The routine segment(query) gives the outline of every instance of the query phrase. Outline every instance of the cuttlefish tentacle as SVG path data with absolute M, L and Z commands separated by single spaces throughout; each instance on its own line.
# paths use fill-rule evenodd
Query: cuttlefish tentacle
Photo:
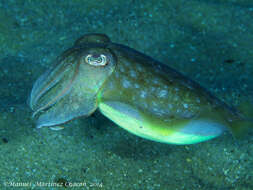
M 71 78 L 66 86 L 62 89 L 61 90 L 53 99 L 49 101 L 43 106 L 38 109 L 33 113 L 32 117 L 36 117 L 34 116 L 41 111 L 42 111 L 53 105 L 66 94 L 70 91 L 72 86 L 73 82 L 75 79 L 78 73 L 79 65 L 80 67 L 80 61 L 74 69 L 74 73 L 73 73 Z M 42 93 L 38 95 L 39 96 L 43 95 L 42 94 Z M 51 87 L 53 86 L 52 84 Z M 46 86 L 45 89 L 46 91 Z M 42 92 L 44 93 L 43 90 Z M 49 84 L 50 86 L 50 83 Z
M 65 73 L 64 71 L 71 65 L 73 64 L 73 60 L 66 60 L 70 54 L 73 54 L 78 52 L 76 51 L 75 53 L 73 49 L 64 52 L 62 57 L 58 58 L 57 59 L 56 63 L 54 66 L 54 68 L 50 69 L 39 78 L 34 85 L 34 88 L 32 89 L 31 96 L 29 102 L 30 106 L 31 104 L 32 109 L 35 109 L 35 104 L 40 97 L 46 92 L 48 91 L 62 79 Z

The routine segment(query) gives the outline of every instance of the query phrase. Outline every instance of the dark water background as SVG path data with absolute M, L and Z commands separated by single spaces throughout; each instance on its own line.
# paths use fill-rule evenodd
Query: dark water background
M 86 33 L 95 32 L 105 33 L 115 42 L 130 46 L 182 72 L 200 83 L 224 101 L 235 106 L 246 100 L 253 101 L 253 2 L 249 0 L 208 0 L 204 1 L 196 0 L 133 0 L 129 1 L 99 0 L 48 1 L 34 0 L 0 0 L 0 185 L 0 189 L 15 189 L 15 185 L 21 185 L 20 189 L 66 189 L 151 190 L 199 190 L 248 190 L 253 189 L 253 146 L 252 129 L 244 139 L 236 141 L 228 134 L 214 140 L 199 144 L 188 146 L 178 146 L 162 144 L 145 140 L 132 135 L 121 129 L 107 119 L 100 115 L 89 118 L 77 119 L 66 125 L 63 131 L 52 131 L 46 128 L 40 130 L 36 129 L 31 118 L 31 111 L 25 103 L 32 87 L 33 81 L 49 67 L 56 56 L 66 49 L 70 47 L 77 38 Z M 47 187 L 56 182 L 67 182 L 68 186 L 64 187 Z M 75 182 L 84 184 L 80 187 L 70 187 Z M 47 183 L 41 188 L 37 182 Z

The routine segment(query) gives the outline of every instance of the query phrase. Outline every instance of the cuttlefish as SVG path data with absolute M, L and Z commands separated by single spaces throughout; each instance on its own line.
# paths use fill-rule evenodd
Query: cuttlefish
M 40 76 L 35 83 L 28 101 L 30 106 L 33 111 L 33 116 L 36 120 L 36 124 L 37 128 L 48 126 L 53 128 L 80 116 L 89 116 L 97 109 L 105 116 L 124 129 L 140 137 L 159 142 L 173 144 L 193 144 L 212 139 L 221 135 L 225 131 L 231 131 L 235 136 L 244 127 L 242 115 L 234 108 L 226 104 L 217 98 L 197 83 L 165 64 L 163 64 L 131 48 L 120 44 L 114 43 L 104 34 L 87 34 L 76 40 L 73 47 L 65 51 L 57 58 L 53 67 Z

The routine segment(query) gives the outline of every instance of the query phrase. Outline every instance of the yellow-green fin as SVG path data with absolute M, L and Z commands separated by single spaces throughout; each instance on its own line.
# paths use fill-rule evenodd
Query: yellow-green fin
M 237 108 L 243 116 L 244 118 L 249 120 L 253 121 L 253 105 L 250 101 L 246 100 L 248 101 L 242 101 L 237 107 Z
M 232 121 L 230 124 L 230 129 L 232 133 L 235 138 L 240 138 L 246 135 L 250 128 L 253 128 L 253 122 L 246 120 L 235 120 L 237 121 Z

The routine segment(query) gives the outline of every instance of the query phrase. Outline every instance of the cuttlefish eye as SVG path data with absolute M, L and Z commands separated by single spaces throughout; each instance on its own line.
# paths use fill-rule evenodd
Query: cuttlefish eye
M 93 54 L 88 54 L 85 58 L 85 62 L 89 64 L 89 65 L 96 66 L 104 66 L 108 63 L 108 59 L 107 58 L 104 54 L 99 54 L 91 55 Z

